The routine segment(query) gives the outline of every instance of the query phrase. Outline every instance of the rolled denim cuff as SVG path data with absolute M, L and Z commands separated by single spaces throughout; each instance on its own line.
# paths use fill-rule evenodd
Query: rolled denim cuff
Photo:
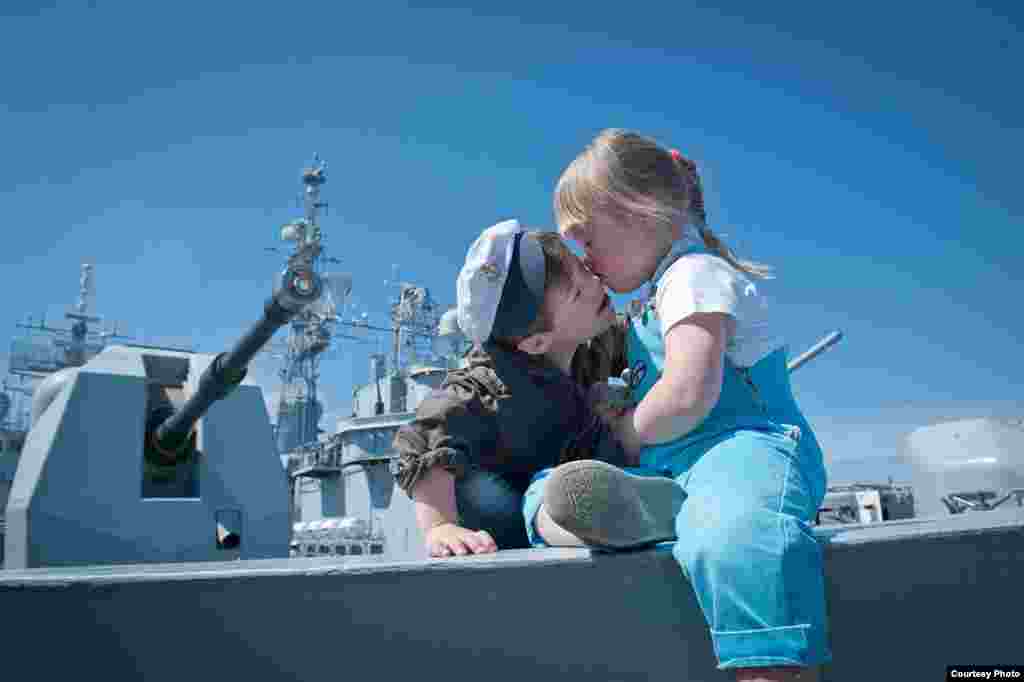
M 824 627 L 811 624 L 735 631 L 710 631 L 720 670 L 730 669 L 787 666 L 810 667 L 831 661 L 831 654 L 826 640 Z

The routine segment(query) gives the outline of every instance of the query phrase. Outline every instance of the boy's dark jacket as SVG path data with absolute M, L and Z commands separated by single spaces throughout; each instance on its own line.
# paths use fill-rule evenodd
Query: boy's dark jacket
M 443 384 L 419 405 L 414 421 L 399 428 L 393 444 L 398 454 L 395 472 L 396 482 L 408 494 L 431 467 L 441 466 L 460 479 L 472 467 L 495 472 L 523 493 L 535 472 L 569 461 L 581 459 L 598 459 L 621 466 L 625 464 L 625 453 L 606 425 L 590 408 L 585 398 L 587 387 L 619 375 L 625 367 L 625 328 L 621 319 L 606 332 L 580 347 L 573 359 L 571 377 L 522 352 L 488 344 L 485 349 L 474 348 L 467 357 L 468 367 L 450 371 Z

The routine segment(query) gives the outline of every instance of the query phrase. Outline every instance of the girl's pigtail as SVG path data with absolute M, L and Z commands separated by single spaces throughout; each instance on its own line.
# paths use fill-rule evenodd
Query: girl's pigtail
M 688 212 L 705 246 L 716 253 L 738 270 L 759 278 L 771 278 L 774 270 L 769 266 L 751 261 L 739 259 L 712 230 L 707 224 L 701 180 L 695 163 L 682 155 L 678 150 L 672 149 L 670 153 L 683 180 L 688 197 Z

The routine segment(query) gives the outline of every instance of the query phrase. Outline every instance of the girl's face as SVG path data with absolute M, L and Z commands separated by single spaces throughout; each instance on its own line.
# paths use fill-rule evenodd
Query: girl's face
M 641 219 L 621 217 L 595 212 L 587 223 L 575 225 L 561 231 L 562 237 L 575 241 L 585 250 L 585 265 L 601 279 L 605 286 L 617 293 L 630 292 L 640 287 L 653 275 L 664 253 L 670 246 L 671 240 L 663 237 L 655 223 Z

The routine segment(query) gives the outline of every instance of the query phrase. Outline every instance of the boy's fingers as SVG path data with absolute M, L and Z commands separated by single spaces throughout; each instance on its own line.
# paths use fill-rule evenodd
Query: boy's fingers
M 488 532 L 483 530 L 477 531 L 461 530 L 456 535 L 436 540 L 428 545 L 429 555 L 435 557 L 445 557 L 455 555 L 464 555 L 478 553 L 485 553 L 497 551 L 496 543 Z
M 485 531 L 481 530 L 474 533 L 471 541 L 473 545 L 474 549 L 477 553 L 484 553 L 491 552 L 496 550 L 496 546 L 490 535 Z
M 484 549 L 484 545 L 481 539 L 473 532 L 469 532 L 462 537 L 462 539 L 469 548 L 471 552 L 476 553 L 482 552 Z
M 493 538 L 488 532 L 484 530 L 479 530 L 478 534 L 482 539 L 486 547 L 491 551 L 496 551 L 497 549 L 496 543 Z

